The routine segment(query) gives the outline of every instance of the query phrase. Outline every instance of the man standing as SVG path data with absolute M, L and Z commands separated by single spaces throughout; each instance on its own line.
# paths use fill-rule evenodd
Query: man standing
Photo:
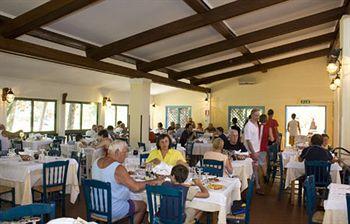
M 296 115 L 294 112 L 291 116 L 292 120 L 288 122 L 287 129 L 287 130 L 289 133 L 289 144 L 294 147 L 295 141 L 296 136 L 300 134 L 301 133 L 300 126 L 299 122 L 296 119 L 295 121 Z
M 263 165 L 266 159 L 261 157 L 265 154 L 259 155 L 260 149 L 260 134 L 258 122 L 259 120 L 260 113 L 258 108 L 254 108 L 251 112 L 251 117 L 245 126 L 244 131 L 244 140 L 245 146 L 250 154 L 250 156 L 253 160 L 253 167 L 254 173 L 256 180 L 256 193 L 262 195 L 264 195 L 263 186 L 263 179 L 259 177 L 259 173 L 261 173 L 262 175 L 261 169 L 262 171 L 261 165 Z

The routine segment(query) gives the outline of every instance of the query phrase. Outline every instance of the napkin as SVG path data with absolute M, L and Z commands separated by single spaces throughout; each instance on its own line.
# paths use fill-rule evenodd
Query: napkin
M 165 175 L 169 175 L 171 174 L 172 166 L 169 165 L 163 162 L 162 161 L 159 165 L 155 166 L 152 170 L 155 174 L 162 175 L 167 176 Z

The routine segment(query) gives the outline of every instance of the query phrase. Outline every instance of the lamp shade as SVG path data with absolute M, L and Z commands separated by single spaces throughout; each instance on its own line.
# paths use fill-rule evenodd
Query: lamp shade
M 335 81 L 333 79 L 332 81 L 329 87 L 330 87 L 331 90 L 334 91 L 337 89 L 337 85 L 333 82 Z
M 110 98 L 109 97 L 106 101 L 106 105 L 107 107 L 111 107 L 112 106 L 112 102 Z
M 333 74 L 335 74 L 338 70 L 338 65 L 337 64 L 332 62 L 333 63 L 329 63 L 327 66 L 327 69 L 328 73 Z
M 11 88 L 7 91 L 6 97 L 6 101 L 9 103 L 12 103 L 14 101 L 15 97 L 15 96 Z
M 339 75 L 337 75 L 334 80 L 334 84 L 339 87 L 341 83 L 341 80 Z

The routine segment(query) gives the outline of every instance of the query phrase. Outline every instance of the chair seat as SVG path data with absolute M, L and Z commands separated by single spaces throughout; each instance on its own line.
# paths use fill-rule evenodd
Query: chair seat
M 316 211 L 313 216 L 312 218 L 312 222 L 315 223 L 321 223 L 323 222 L 324 212 L 325 211 Z
M 12 188 L 5 186 L 1 186 L 0 184 L 0 194 L 8 193 L 12 191 Z
M 63 187 L 61 186 L 56 186 L 52 187 L 47 187 L 46 192 L 48 193 L 62 191 L 63 189 Z M 44 192 L 43 187 L 42 185 L 38 186 L 33 187 L 33 191 L 34 190 L 38 192 L 42 193 Z
M 101 215 L 96 214 L 92 213 L 91 216 L 91 218 L 97 221 L 104 222 L 108 223 L 107 222 L 107 218 Z M 118 221 L 125 221 L 131 217 L 128 216 L 126 217 L 125 217 L 121 219 L 112 219 L 112 223 L 114 223 Z
M 240 214 L 236 215 L 228 214 L 227 216 L 227 220 L 244 220 L 245 218 L 245 213 Z

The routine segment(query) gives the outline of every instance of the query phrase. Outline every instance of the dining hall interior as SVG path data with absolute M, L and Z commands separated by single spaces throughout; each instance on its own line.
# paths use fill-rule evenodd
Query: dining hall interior
M 93 223 L 192 223 L 301 224 L 308 223 L 341 224 L 350 223 L 350 0 L 51 0 L 0 0 L 0 223 L 45 223 L 54 224 Z

